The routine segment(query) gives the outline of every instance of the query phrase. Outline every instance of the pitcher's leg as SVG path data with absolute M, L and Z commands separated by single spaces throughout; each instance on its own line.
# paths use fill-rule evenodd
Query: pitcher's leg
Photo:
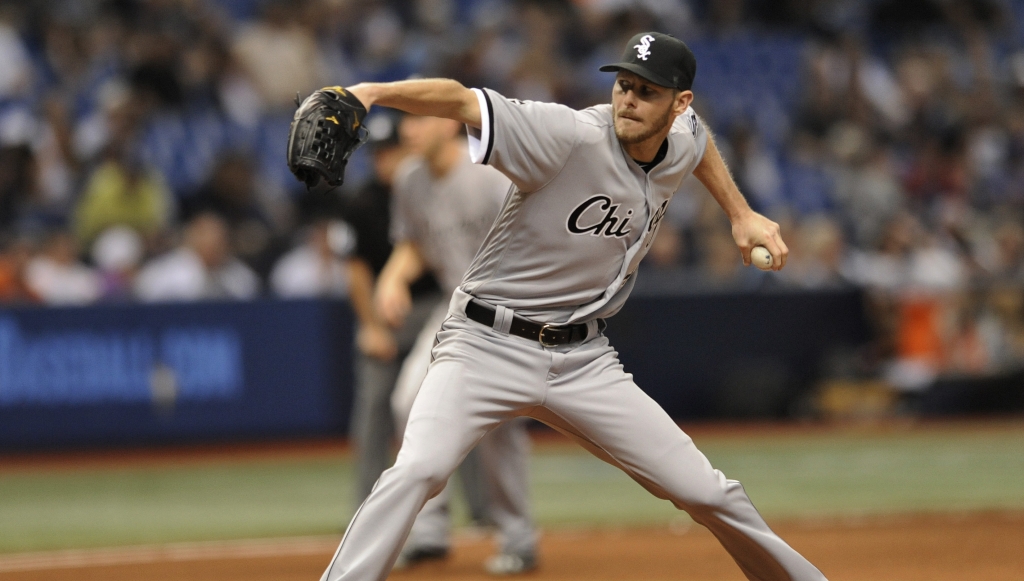
M 355 396 L 351 418 L 350 436 L 354 444 L 356 455 L 356 505 L 361 504 L 369 494 L 380 475 L 392 464 L 392 444 L 401 440 L 401 434 L 395 439 L 396 427 L 392 413 L 391 403 L 402 361 L 410 352 L 424 324 L 437 308 L 439 295 L 415 297 L 405 324 L 393 333 L 399 352 L 393 360 L 382 360 L 358 353 L 355 360 L 356 373 Z M 402 419 L 403 425 L 407 417 L 407 413 Z
M 390 401 L 396 378 L 399 372 L 399 364 L 395 361 L 384 361 L 358 353 L 356 360 L 356 388 L 351 420 L 350 436 L 355 449 L 356 467 L 356 505 L 361 504 L 369 494 L 379 477 L 392 463 L 392 444 L 395 434 Z
M 403 440 L 404 430 L 413 404 L 431 362 L 431 352 L 438 332 L 447 314 L 447 305 L 442 304 L 435 307 L 423 323 L 403 360 L 390 398 L 390 402 L 399 441 Z
M 434 350 L 434 359 L 413 405 L 402 446 L 394 466 L 383 474 L 371 494 L 356 513 L 322 581 L 382 581 L 387 578 L 418 513 L 428 498 L 439 493 L 457 465 L 487 431 L 524 409 L 538 404 L 544 375 L 535 352 L 523 349 L 517 352 L 479 339 L 456 322 L 438 334 L 440 341 Z
M 824 581 L 824 577 L 814 566 L 771 531 L 751 502 L 739 482 L 728 479 L 711 465 L 690 439 L 656 403 L 633 383 L 631 376 L 623 371 L 614 352 L 603 338 L 569 353 L 563 375 L 551 381 L 545 406 L 562 424 L 561 428 L 591 442 L 652 493 L 669 500 L 712 531 L 751 581 Z
M 447 552 L 451 544 L 451 521 L 449 504 L 451 485 L 449 483 L 435 496 L 427 501 L 417 516 L 412 526 L 403 551 Z
M 414 345 L 403 362 L 391 400 L 391 404 L 399 437 L 403 435 L 411 410 L 431 362 L 431 352 L 436 336 L 447 314 L 447 305 L 440 305 L 433 312 L 418 335 Z M 413 525 L 403 551 L 403 559 L 398 562 L 402 567 L 414 564 L 420 557 L 438 556 L 449 549 L 451 528 L 449 507 L 450 485 L 435 497 L 427 501 Z M 461 474 L 467 461 L 475 454 L 471 451 L 458 469 Z
M 413 411 L 400 452 L 394 466 L 383 473 L 370 495 L 355 514 L 332 562 L 322 577 L 322 581 L 382 581 L 386 579 L 419 512 L 428 499 L 439 493 L 462 458 L 494 421 L 475 419 L 468 415 L 461 417 L 460 402 L 444 395 L 447 389 L 462 382 L 457 365 L 436 367 L 428 376 Z M 421 402 L 424 406 L 423 414 L 416 413 Z
M 411 565 L 418 560 L 446 554 L 451 547 L 451 521 L 450 502 L 453 477 L 438 495 L 428 500 L 416 518 L 402 552 L 403 557 L 408 559 L 407 563 L 398 563 Z M 478 524 L 485 524 L 489 521 L 487 492 L 484 486 L 478 445 L 467 454 L 456 470 L 468 503 L 471 517 Z M 484 436 L 483 441 L 490 437 L 491 432 Z M 474 517 L 474 510 L 478 511 L 479 517 Z M 474 502 L 480 505 L 474 508 Z M 479 497 L 474 499 L 471 495 Z
M 484 436 L 476 449 L 479 454 L 482 465 L 491 516 L 500 534 L 502 553 L 532 558 L 536 552 L 536 532 L 530 511 L 529 496 L 529 466 L 530 442 L 525 418 L 518 418 L 504 423 Z

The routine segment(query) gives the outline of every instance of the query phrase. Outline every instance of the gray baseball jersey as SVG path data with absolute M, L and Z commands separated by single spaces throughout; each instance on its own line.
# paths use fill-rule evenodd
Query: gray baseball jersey
M 491 90 L 476 90 L 480 104 L 483 129 L 471 131 L 470 148 L 473 161 L 493 166 L 509 177 L 515 186 L 462 284 L 465 291 L 492 304 L 504 306 L 528 318 L 551 323 L 580 322 L 614 315 L 621 307 L 633 286 L 633 274 L 654 238 L 671 197 L 702 158 L 708 140 L 702 124 L 692 109 L 677 118 L 669 135 L 665 159 L 647 174 L 623 149 L 614 133 L 611 105 L 602 105 L 578 111 L 561 105 L 508 99 Z
M 511 185 L 509 179 L 494 169 L 473 164 L 467 156 L 445 176 L 438 178 L 432 175 L 427 163 L 419 157 L 409 158 L 396 173 L 391 235 L 394 242 L 411 241 L 416 243 L 430 270 L 439 281 L 444 292 L 450 295 L 459 285 L 467 269 L 499 212 Z

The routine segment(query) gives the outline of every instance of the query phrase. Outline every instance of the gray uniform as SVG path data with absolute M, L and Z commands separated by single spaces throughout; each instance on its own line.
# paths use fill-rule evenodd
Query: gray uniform
M 467 157 L 444 176 L 438 179 L 432 175 L 426 162 L 418 157 L 408 158 L 396 172 L 391 228 L 391 238 L 396 245 L 406 240 L 416 243 L 429 269 L 438 281 L 443 292 L 449 296 L 458 287 L 501 208 L 511 185 L 510 181 L 498 171 L 473 164 Z
M 436 179 L 423 159 L 410 158 L 395 176 L 392 238 L 396 244 L 407 241 L 415 242 L 427 265 L 449 297 L 455 291 L 500 210 L 511 185 L 508 179 L 498 171 L 472 163 L 468 156 L 445 176 Z M 528 491 L 528 471 L 529 439 L 523 421 L 514 420 L 505 423 L 482 438 L 476 450 L 487 500 L 488 516 L 500 532 L 503 554 L 534 555 L 536 535 L 529 512 Z M 412 406 L 430 362 L 430 353 L 435 337 L 447 315 L 448 304 L 439 306 L 424 326 L 413 348 L 404 361 L 392 398 L 392 406 L 400 439 Z M 412 548 L 447 549 L 451 543 L 447 488 L 425 504 L 413 527 L 406 545 Z
M 702 159 L 708 136 L 692 110 L 677 118 L 668 137 L 665 159 L 647 173 L 625 153 L 614 132 L 611 108 L 607 104 L 576 112 L 560 105 L 514 101 L 488 90 L 478 92 L 483 126 L 471 144 L 472 158 L 501 170 L 516 185 L 454 298 L 432 354 L 434 359 L 411 412 L 403 445 L 396 461 L 355 516 L 323 580 L 384 580 L 419 507 L 440 489 L 462 457 L 482 435 L 506 419 L 522 415 L 534 417 L 569 435 L 599 457 L 623 470 L 655 496 L 666 499 L 712 531 L 750 580 L 821 581 L 825 576 L 769 529 L 739 484 L 712 467 L 690 439 L 656 403 L 637 387 L 598 328 L 597 319 L 617 313 L 631 290 L 636 267 L 649 248 L 673 192 Z M 508 333 L 513 314 L 546 323 L 585 322 L 589 332 L 582 342 L 552 347 Z M 466 306 L 473 297 L 497 308 L 492 328 L 466 318 Z

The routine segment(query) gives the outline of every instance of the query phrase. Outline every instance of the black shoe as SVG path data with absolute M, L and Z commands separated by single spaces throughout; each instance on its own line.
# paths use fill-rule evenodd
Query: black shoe
M 448 548 L 442 547 L 410 547 L 402 550 L 393 568 L 396 571 L 405 570 L 426 562 L 443 560 L 447 558 L 449 552 Z

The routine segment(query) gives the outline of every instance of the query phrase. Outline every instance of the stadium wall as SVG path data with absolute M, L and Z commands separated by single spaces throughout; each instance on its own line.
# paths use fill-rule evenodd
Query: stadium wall
M 13 450 L 345 434 L 352 400 L 353 315 L 344 301 L 274 301 L 104 306 L 77 308 L 25 308 L 0 310 L 0 449 Z M 783 417 L 819 375 L 822 361 L 832 352 L 861 344 L 867 337 L 859 293 L 843 291 L 659 297 L 638 295 L 613 319 L 607 332 L 628 371 L 674 417 L 685 420 L 725 417 Z
M 351 313 L 345 303 L 321 301 L 259 301 L 186 304 L 7 309 L 0 311 L 0 447 L 11 449 L 103 445 L 128 445 L 186 441 L 309 435 L 340 432 L 347 424 L 351 386 Z

